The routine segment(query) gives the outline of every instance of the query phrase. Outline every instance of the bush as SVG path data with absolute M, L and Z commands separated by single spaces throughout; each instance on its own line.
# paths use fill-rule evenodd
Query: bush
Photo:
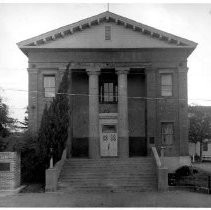
M 176 178 L 179 178 L 189 176 L 193 176 L 194 174 L 198 173 L 198 170 L 194 168 L 191 166 L 183 166 L 179 168 L 175 171 Z
M 1 142 L 0 147 L 1 152 L 5 151 L 12 152 L 18 152 L 21 156 L 21 181 L 25 183 L 26 182 L 44 182 L 45 178 L 45 173 L 44 175 L 45 170 L 43 171 L 39 164 L 40 164 L 39 160 L 38 145 L 37 137 L 33 136 L 32 136 L 28 133 L 24 133 L 23 135 L 17 136 L 12 135 L 6 138 L 1 138 L 0 141 Z
M 68 131 L 71 111 L 70 109 L 68 92 L 71 78 L 69 68 L 70 64 L 68 64 L 61 83 L 60 84 L 58 93 L 51 103 L 49 108 L 46 106 L 43 113 L 40 128 L 37 137 L 30 136 L 27 132 L 21 137 L 16 138 L 12 137 L 9 139 L 5 139 L 0 147 L 0 149 L 8 151 L 19 151 L 21 154 L 21 160 L 22 182 L 45 182 L 45 170 L 49 167 L 50 157 L 50 148 L 53 148 L 54 163 L 61 159 L 62 153 L 65 147 L 68 136 Z
M 179 168 L 175 171 L 176 177 L 179 177 L 177 178 L 184 176 L 188 176 L 192 174 L 192 169 L 191 171 L 190 166 L 183 166 Z
M 16 143 L 14 146 L 14 150 L 20 152 L 21 156 L 21 173 L 22 181 L 25 182 L 40 182 L 44 183 L 45 179 L 45 171 L 40 165 L 38 149 L 38 144 L 37 137 L 29 135 L 30 134 L 25 134 L 22 139 L 21 141 L 17 142 Z

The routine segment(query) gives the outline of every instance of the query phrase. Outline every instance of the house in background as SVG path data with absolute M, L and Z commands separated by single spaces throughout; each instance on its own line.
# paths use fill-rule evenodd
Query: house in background
M 207 134 L 207 137 L 203 140 L 202 151 L 202 160 L 211 160 L 211 107 L 209 106 L 192 106 L 193 110 L 193 111 L 197 112 L 198 111 L 204 114 L 204 116 L 208 117 L 209 119 L 209 126 Z M 192 158 L 193 161 L 193 156 L 200 156 L 200 142 L 195 143 L 189 142 L 189 154 Z M 189 112 L 188 115 L 190 117 L 194 114 L 193 112 Z M 195 158 L 194 161 L 196 161 Z
M 86 157 L 97 163 L 102 160 L 107 161 L 115 161 L 116 167 L 120 164 L 130 166 L 132 162 L 140 165 L 140 170 L 144 171 L 144 164 L 135 161 L 148 161 L 151 156 L 151 147 L 155 146 L 159 152 L 161 146 L 165 146 L 165 163 L 171 171 L 177 168 L 181 165 L 190 163 L 188 148 L 187 73 L 187 59 L 198 44 L 188 40 L 156 29 L 107 11 L 97 15 L 43 34 L 18 43 L 18 46 L 28 58 L 29 92 L 29 128 L 32 133 L 38 132 L 45 103 L 50 103 L 55 95 L 67 64 L 71 63 L 70 70 L 72 74 L 72 106 L 73 110 L 72 121 L 73 130 L 72 157 L 84 157 L 74 163 L 79 166 L 87 163 Z M 148 167 L 152 168 L 155 166 L 150 162 Z M 128 173 L 122 169 L 121 173 Z

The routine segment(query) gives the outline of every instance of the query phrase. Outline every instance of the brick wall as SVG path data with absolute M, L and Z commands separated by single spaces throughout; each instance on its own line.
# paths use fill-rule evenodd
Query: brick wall
M 16 152 L 0 152 L 0 190 L 12 190 L 20 186 L 20 178 L 21 180 L 20 173 L 21 173 L 20 166 L 20 155 Z

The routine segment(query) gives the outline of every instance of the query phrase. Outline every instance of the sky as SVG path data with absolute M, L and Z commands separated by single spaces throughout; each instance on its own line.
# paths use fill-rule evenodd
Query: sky
M 50 3 L 46 4 L 42 3 L 37 4 L 11 3 L 0 3 L 0 95 L 9 107 L 11 116 L 20 120 L 23 120 L 28 102 L 28 89 L 27 58 L 19 49 L 16 44 L 21 41 L 60 27 L 100 13 L 107 10 L 107 3 L 90 3 L 68 4 Z M 176 3 L 171 4 L 157 3 L 145 4 L 147 3 L 109 3 L 109 11 L 164 31 L 171 33 L 198 43 L 198 45 L 194 52 L 188 57 L 188 92 L 189 104 L 211 105 L 211 3 L 204 4 L 188 3 L 184 4 Z

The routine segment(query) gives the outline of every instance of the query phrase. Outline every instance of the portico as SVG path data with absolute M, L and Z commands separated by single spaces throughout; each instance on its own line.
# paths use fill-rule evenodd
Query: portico
M 127 158 L 129 155 L 128 127 L 128 114 L 127 81 L 127 75 L 129 72 L 129 68 L 123 67 L 119 67 L 115 68 L 115 72 L 118 76 L 118 93 L 117 97 L 118 101 L 117 109 L 117 113 L 112 113 L 117 115 L 116 123 L 115 132 L 118 142 L 118 147 L 115 146 L 117 151 L 117 155 L 112 156 L 117 156 L 121 158 Z M 100 132 L 102 136 L 102 134 L 99 125 L 99 119 L 100 121 L 99 112 L 99 79 L 100 71 L 99 67 L 96 69 L 88 69 L 87 72 L 89 76 L 89 158 L 98 158 L 102 156 L 100 148 L 102 148 L 100 138 Z M 112 144 L 108 144 L 108 149 L 112 150 Z M 107 121 L 109 118 L 110 114 L 107 112 Z M 108 125 L 108 120 L 106 124 Z M 106 115 L 104 112 L 104 116 Z M 112 114 L 111 117 L 112 120 Z M 100 125 L 103 126 L 103 124 Z M 113 97 L 115 96 L 110 96 Z

